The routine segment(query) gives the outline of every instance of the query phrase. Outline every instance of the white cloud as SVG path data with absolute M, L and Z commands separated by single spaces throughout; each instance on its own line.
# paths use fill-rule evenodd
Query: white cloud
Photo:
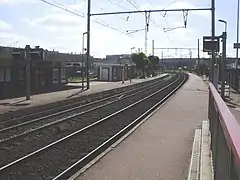
M 9 24 L 4 21 L 0 20 L 0 31 L 3 30 L 11 30 L 12 29 L 12 25 Z
M 56 13 L 52 14 L 49 14 L 39 18 L 35 19 L 28 19 L 22 20 L 28 24 L 39 28 L 46 28 L 51 31 L 53 32 L 62 31 L 73 31 L 77 29 L 82 28 L 83 25 L 84 27 L 84 19 L 81 18 L 76 16 L 62 13 Z
M 200 7 L 197 7 L 193 4 L 189 3 L 191 2 L 183 1 L 176 1 L 176 2 L 170 5 L 169 9 L 196 9 Z M 190 11 L 189 14 L 200 15 L 200 16 L 210 18 L 210 14 L 211 14 L 210 10 L 202 10 L 204 11 L 200 10 L 202 11 Z M 205 8 L 207 8 L 206 6 Z
M 25 37 L 25 36 L 10 32 L 1 32 L 0 35 L 0 43 L 1 45 L 14 46 L 24 47 L 27 44 L 31 44 L 31 40 L 27 37 Z
M 37 17 L 33 15 L 31 19 L 28 18 L 24 20 L 26 27 L 31 33 L 27 33 L 29 38 L 15 34 L 9 35 L 11 34 L 0 35 L 0 39 L 1 43 L 10 44 L 17 41 L 24 46 L 27 44 L 34 45 L 39 45 L 46 49 L 53 49 L 64 52 L 81 52 L 82 44 L 82 33 L 86 31 L 86 19 L 68 13 L 50 6 L 46 6 L 46 8 L 41 11 L 46 13 L 41 16 Z M 196 47 L 197 33 L 196 28 L 191 27 L 187 27 L 187 29 L 177 29 L 173 31 L 165 33 L 158 27 L 172 27 L 183 26 L 183 17 L 172 12 L 167 14 L 168 25 L 159 13 L 151 13 L 151 17 L 157 22 L 158 26 L 150 22 L 150 30 L 148 34 L 148 52 L 151 52 L 151 42 L 153 38 L 155 41 L 155 47 Z M 95 23 L 91 23 L 91 54 L 99 57 L 103 57 L 107 54 L 112 54 L 131 53 L 131 47 L 142 48 L 144 51 L 144 31 L 140 31 L 132 35 L 132 37 L 127 36 L 113 30 L 106 28 Z M 139 14 L 130 15 L 129 21 L 119 19 L 116 15 L 110 16 L 102 16 L 97 18 L 110 24 L 110 26 L 123 29 L 133 29 L 144 28 L 144 16 Z M 69 4 L 65 6 L 82 12 L 86 12 L 85 3 L 82 1 L 77 4 Z M 190 3 L 178 2 L 181 4 L 172 4 L 173 7 L 194 7 Z M 105 3 L 99 6 L 106 6 L 104 11 L 113 11 L 111 3 L 108 7 Z M 153 9 L 161 9 L 165 6 L 161 4 L 157 4 Z M 147 9 L 151 6 L 149 5 L 141 5 L 142 9 Z M 161 56 L 161 52 L 157 50 L 156 54 Z M 129 9 L 134 9 L 131 6 L 125 7 Z M 15 2 L 18 0 L 7 0 L 10 1 Z M 28 0 L 20 0 L 25 2 Z M 32 34 L 38 34 L 37 36 Z
M 11 5 L 15 4 L 14 5 L 22 3 L 35 3 L 38 1 L 36 0 L 0 0 L 0 4 L 13 4 Z

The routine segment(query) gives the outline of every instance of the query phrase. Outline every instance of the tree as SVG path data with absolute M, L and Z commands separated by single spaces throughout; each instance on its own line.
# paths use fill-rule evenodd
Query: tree
M 140 52 L 142 53 L 133 53 L 132 56 L 132 60 L 136 65 L 136 67 L 138 71 L 141 70 L 142 70 L 143 76 L 144 78 L 145 76 L 145 69 L 146 67 L 149 63 L 149 61 L 147 57 L 144 53 Z
M 159 66 L 159 62 L 160 60 L 158 56 L 152 56 L 152 55 L 148 57 L 149 60 L 152 65 L 150 70 L 153 76 L 155 75 L 155 73 L 157 70 Z

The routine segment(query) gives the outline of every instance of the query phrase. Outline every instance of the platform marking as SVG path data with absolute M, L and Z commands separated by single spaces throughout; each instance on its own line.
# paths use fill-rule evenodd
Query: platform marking
M 192 149 L 192 153 L 190 163 L 188 176 L 188 180 L 198 180 L 199 178 L 199 172 L 200 160 L 201 144 L 201 131 L 202 133 L 201 129 L 196 129 L 195 131 L 193 143 Z

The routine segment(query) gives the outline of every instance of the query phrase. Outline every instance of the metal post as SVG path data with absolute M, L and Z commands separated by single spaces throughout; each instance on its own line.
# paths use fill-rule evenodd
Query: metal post
M 154 57 L 154 40 L 152 40 L 152 54 Z
M 239 0 L 238 0 L 237 9 L 237 44 L 239 43 Z M 235 66 L 237 70 L 238 64 L 238 49 L 239 51 L 238 45 L 237 45 L 236 52 L 236 57 Z
M 29 56 L 30 49 L 30 45 L 26 45 L 25 49 L 25 53 L 26 69 L 25 74 L 26 72 L 26 77 L 25 77 L 26 79 L 25 81 L 26 85 L 25 83 L 26 87 L 26 100 L 30 100 L 30 54 Z
M 145 33 L 145 53 L 147 56 L 147 41 L 148 43 L 147 34 L 148 36 L 147 32 L 148 33 L 146 28 Z M 141 50 L 141 52 L 142 52 L 142 51 Z
M 199 71 L 200 57 L 200 43 L 198 38 L 198 55 L 197 68 L 197 75 L 199 75 Z
M 223 44 L 222 49 L 223 47 L 222 52 L 222 61 L 221 66 L 222 64 L 221 69 L 221 96 L 224 100 L 225 96 L 225 77 L 226 79 L 225 75 L 226 57 L 226 43 L 227 33 L 225 32 L 223 32 L 222 37 Z
M 215 0 L 211 0 L 211 6 L 212 20 L 212 38 L 216 37 L 215 36 Z M 212 71 L 213 72 L 209 74 L 213 77 L 210 77 L 210 79 L 213 83 L 214 81 L 214 73 L 213 69 L 214 71 L 215 58 L 215 54 L 216 53 L 212 52 L 212 67 L 210 68 Z
M 219 65 L 216 63 L 215 63 L 213 68 L 214 78 L 215 76 L 213 83 L 213 85 L 217 85 L 215 87 L 218 92 L 218 88 L 219 74 Z
M 82 91 L 84 88 L 84 75 L 83 70 L 85 66 L 85 74 L 88 74 L 86 73 L 87 71 L 87 70 L 85 58 L 85 50 L 84 45 L 85 47 L 84 42 L 84 35 L 88 34 L 86 33 L 88 32 L 84 32 L 82 36 L 82 70 L 81 74 L 82 78 Z
M 82 85 L 82 90 L 84 90 L 84 75 L 83 71 L 84 67 L 84 54 L 82 54 L 81 57 L 82 57 L 82 61 L 80 62 L 82 62 L 81 67 L 81 73 L 82 83 L 81 81 Z
M 87 15 L 87 51 L 86 56 L 87 54 L 86 65 L 86 70 L 87 70 L 86 74 L 87 80 L 87 89 L 91 88 L 90 87 L 89 78 L 89 66 L 90 50 L 90 23 L 91 7 L 91 0 L 88 0 L 88 4 Z
M 132 82 L 132 72 L 131 65 L 130 63 L 129 70 L 129 81 Z
M 162 73 L 164 73 L 164 69 L 163 58 L 163 52 L 161 52 L 161 54 L 162 58 L 161 56 L 162 62 L 162 68 L 161 69 Z
M 122 83 L 124 83 L 124 66 L 122 66 Z

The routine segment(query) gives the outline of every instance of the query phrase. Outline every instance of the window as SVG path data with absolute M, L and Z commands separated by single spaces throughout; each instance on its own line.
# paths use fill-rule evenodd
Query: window
M 61 69 L 61 82 L 66 82 L 66 70 L 65 69 Z
M 25 74 L 25 69 L 23 68 L 21 68 L 19 72 L 19 80 L 22 81 L 26 78 L 24 76 Z
M 11 75 L 10 68 L 5 68 L 5 82 L 7 82 L 11 81 Z
M 5 82 L 4 73 L 4 68 L 0 68 L 0 82 Z
M 52 76 L 53 80 L 52 78 L 53 82 L 52 80 L 53 84 L 57 84 L 59 79 L 58 74 L 58 69 L 53 69 L 53 78 Z
M 0 68 L 0 82 L 7 82 L 11 81 L 11 73 L 10 68 Z

